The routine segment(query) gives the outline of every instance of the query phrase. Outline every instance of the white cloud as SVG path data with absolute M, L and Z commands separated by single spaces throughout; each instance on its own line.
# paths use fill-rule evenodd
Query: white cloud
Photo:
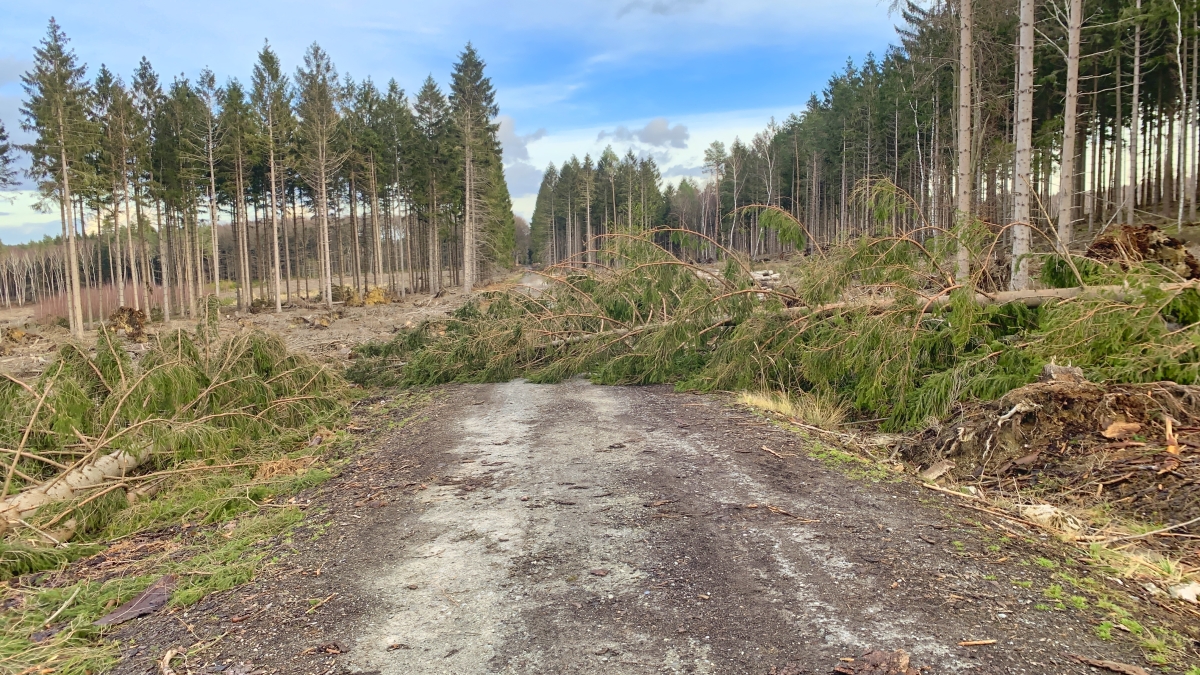
M 37 211 L 32 207 L 38 198 L 38 192 L 25 190 L 2 193 L 0 204 L 0 240 L 11 244 L 40 239 L 45 233 L 53 236 L 61 233 L 61 222 L 57 212 L 43 213 Z
M 684 148 L 638 149 L 621 143 L 636 143 L 632 129 L 643 130 L 654 120 L 631 120 L 618 125 L 617 130 L 624 128 L 629 137 L 624 141 L 617 140 L 615 131 L 609 131 L 607 137 L 603 135 L 605 130 L 594 127 L 570 129 L 548 133 L 535 144 L 528 146 L 529 161 L 516 163 L 523 167 L 506 167 L 506 177 L 512 197 L 514 213 L 531 219 L 544 167 L 551 163 L 560 165 L 574 155 L 580 158 L 589 155 L 595 160 L 607 145 L 616 141 L 614 149 L 621 156 L 630 148 L 639 158 L 652 157 L 660 167 L 667 167 L 662 174 L 664 181 L 677 184 L 683 176 L 703 179 L 703 149 L 714 140 L 719 140 L 729 146 L 735 138 L 750 139 L 767 125 L 772 117 L 779 119 L 803 107 L 799 104 L 769 109 L 753 109 L 683 116 L 680 122 L 698 142 Z M 517 190 L 529 190 L 524 195 Z
M 706 0 L 655 0 L 651 2 L 644 0 L 634 0 L 621 7 L 616 14 L 620 18 L 637 11 L 643 11 L 662 16 L 668 16 L 685 12 L 704 3 Z
M 497 137 L 503 149 L 504 158 L 505 162 L 524 161 L 529 160 L 528 144 L 544 138 L 547 132 L 545 128 L 540 128 L 530 134 L 520 135 L 515 132 L 515 120 L 510 116 L 502 115 L 497 118 L 499 128 L 497 132 Z
M 634 131 L 625 126 L 618 126 L 613 132 L 601 131 L 596 138 L 598 142 L 610 138 L 619 142 L 628 142 L 636 139 L 646 145 L 677 148 L 682 149 L 687 148 L 687 141 L 690 137 L 688 129 L 683 123 L 671 126 L 665 117 L 658 117 L 647 122 L 645 126 Z
M 505 178 L 511 197 L 515 198 L 538 193 L 543 175 L 543 170 L 527 162 L 515 162 L 504 165 Z
M 684 177 L 692 177 L 694 178 L 703 176 L 705 168 L 703 165 L 687 166 L 681 164 L 677 164 L 663 171 L 661 175 L 665 179 Z

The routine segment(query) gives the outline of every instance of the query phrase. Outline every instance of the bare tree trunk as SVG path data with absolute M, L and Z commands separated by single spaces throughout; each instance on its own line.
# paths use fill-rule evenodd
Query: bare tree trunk
M 1184 125 L 1185 135 L 1190 134 L 1194 145 L 1200 146 L 1200 113 L 1197 109 L 1197 93 L 1198 79 L 1197 74 L 1200 70 L 1197 66 L 1200 61 L 1200 36 L 1195 35 L 1200 28 L 1197 24 L 1195 14 L 1193 14 L 1193 28 L 1191 68 L 1191 88 L 1192 96 L 1185 115 L 1189 122 Z M 1191 147 L 1188 152 L 1180 158 L 1184 166 L 1191 165 L 1187 183 L 1188 205 L 1188 222 L 1195 222 L 1197 210 L 1197 180 L 1200 167 L 1196 166 L 1195 162 L 1197 147 Z
M 475 199 L 475 184 L 472 142 L 473 138 L 468 134 L 465 144 L 464 167 L 465 172 L 464 211 L 465 218 L 463 226 L 464 233 L 463 278 L 463 291 L 466 296 L 472 292 L 476 271 L 475 248 L 475 223 L 477 219 Z
M 360 231 L 358 213 L 357 188 L 353 170 L 350 174 L 349 193 L 350 228 L 353 238 L 353 268 L 355 290 L 362 296 L 365 296 L 365 281 L 361 262 Z
M 140 284 L 137 257 L 133 241 L 133 229 L 134 225 L 130 211 L 129 184 L 124 174 L 124 168 L 121 170 L 122 195 L 127 229 L 127 249 L 129 254 L 130 270 L 130 289 L 133 309 L 141 309 L 139 298 L 139 288 Z M 122 150 L 122 167 L 126 167 L 125 149 L 123 145 Z
M 1180 185 L 1177 208 L 1177 230 L 1181 232 L 1184 212 L 1184 192 L 1183 188 L 1188 170 L 1186 158 L 1189 101 L 1186 83 L 1186 65 L 1183 55 L 1186 46 L 1182 34 L 1182 15 L 1176 0 L 1172 0 L 1176 13 L 1176 59 L 1179 67 L 1182 116 L 1179 137 L 1179 169 L 1178 173 Z M 1191 67 L 1195 69 L 1195 62 Z
M 1031 246 L 1030 221 L 1032 184 L 1031 179 L 1032 147 L 1033 81 L 1034 73 L 1033 55 L 1034 23 L 1034 0 L 1020 0 L 1017 106 L 1015 142 L 1015 175 L 1014 196 L 1015 204 L 1014 225 L 1012 229 L 1012 270 L 1010 286 L 1012 290 L 1026 290 L 1029 282 L 1028 257 Z
M 272 233 L 272 273 L 276 314 L 282 312 L 282 302 L 280 290 L 281 283 L 280 274 L 280 239 L 278 211 L 276 165 L 275 155 L 273 121 L 268 119 L 269 147 L 269 196 L 270 201 L 269 208 Z
M 161 206 L 159 200 L 155 198 L 155 208 L 158 231 L 158 240 L 160 263 L 160 271 L 163 301 L 163 322 L 170 322 L 171 312 L 169 270 L 169 261 L 167 249 L 167 238 L 165 234 L 161 211 Z
M 971 140 L 973 53 L 972 20 L 972 0 L 960 0 L 960 53 L 958 97 L 957 199 L 956 207 L 959 226 L 966 226 L 971 216 L 971 175 L 972 153 Z M 962 238 L 966 233 L 964 228 L 960 235 L 956 258 L 956 283 L 966 284 L 970 277 L 970 253 Z
M 211 261 L 212 265 L 215 297 L 220 301 L 219 248 L 219 237 L 218 233 L 219 213 L 216 202 L 215 170 L 214 145 L 210 121 L 210 130 L 207 137 L 207 156 L 210 180 L 208 188 L 210 223 L 212 231 L 211 235 L 212 255 Z
M 68 263 L 69 267 L 67 276 L 70 289 L 70 297 L 69 311 L 71 331 L 75 337 L 81 338 L 83 334 L 80 291 L 78 275 L 78 261 L 69 176 L 69 167 L 65 147 L 65 126 L 60 109 L 58 115 L 60 166 L 62 184 L 61 201 L 67 233 Z
M 1134 30 L 1134 55 L 1130 118 L 1131 137 L 1129 155 L 1129 183 L 1126 187 L 1125 205 L 1127 216 L 1127 222 L 1132 225 L 1135 221 L 1135 211 L 1139 186 L 1138 171 L 1140 109 L 1141 59 L 1141 25 L 1140 16 L 1135 19 Z M 1136 9 L 1140 15 L 1142 0 L 1136 0 Z
M 1074 201 L 1073 190 L 1075 174 L 1075 139 L 1077 124 L 1077 107 L 1078 101 L 1080 36 L 1082 20 L 1082 0 L 1070 0 L 1068 20 L 1068 48 L 1066 94 L 1064 114 L 1064 125 L 1059 186 L 1059 203 L 1057 229 L 1059 246 L 1065 256 L 1071 242 L 1073 233 L 1073 207 Z
M 436 189 L 431 182 L 430 187 L 430 207 L 428 221 L 428 232 L 429 270 L 428 289 L 431 296 L 436 296 L 440 289 L 441 278 L 439 236 L 437 223 L 435 214 L 437 210 L 437 198 Z
M 586 216 L 586 261 L 588 266 L 594 266 L 596 262 L 591 213 L 591 206 L 592 200 L 590 191 L 592 184 L 592 176 L 590 170 L 585 182 Z M 701 223 L 703 233 L 703 222 L 702 225 Z
M 383 277 L 383 250 L 382 235 L 378 215 L 378 200 L 376 172 L 373 153 L 369 157 L 370 180 L 369 185 L 371 197 L 371 216 L 373 255 L 372 275 L 375 286 L 381 288 L 381 277 Z
M 291 261 L 290 244 L 287 227 L 287 191 L 283 190 L 281 185 L 281 192 L 280 196 L 282 212 L 280 226 L 283 238 L 283 284 L 284 294 L 289 304 L 292 302 L 291 295 Z M 293 235 L 295 231 L 295 213 L 293 208 L 292 213 Z

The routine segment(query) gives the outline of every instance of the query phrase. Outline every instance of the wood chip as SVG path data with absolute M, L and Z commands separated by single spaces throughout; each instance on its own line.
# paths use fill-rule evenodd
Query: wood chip
M 1114 421 L 1101 431 L 1101 435 L 1109 439 L 1121 439 L 1132 435 L 1141 430 L 1141 424 L 1133 422 Z
M 1082 663 L 1125 675 L 1150 675 L 1146 670 L 1138 666 L 1111 661 L 1094 659 L 1074 654 L 1068 655 Z
M 160 578 L 135 598 L 93 623 L 98 626 L 115 625 L 152 613 L 166 604 L 169 600 L 176 584 L 177 576 L 172 574 Z

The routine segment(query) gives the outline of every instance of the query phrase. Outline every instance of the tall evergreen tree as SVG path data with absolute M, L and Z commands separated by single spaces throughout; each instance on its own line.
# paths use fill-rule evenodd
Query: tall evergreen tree
M 17 171 L 15 166 L 16 160 L 16 148 L 11 142 L 2 121 L 0 121 L 0 191 L 12 189 L 18 185 Z
M 484 75 L 485 65 L 472 45 L 468 43 L 454 67 L 451 86 L 450 103 L 458 128 L 461 133 L 464 222 L 463 285 L 464 293 L 471 293 L 477 274 L 478 233 L 481 207 L 480 192 L 486 185 L 490 176 L 479 171 L 479 164 L 484 164 L 490 155 L 495 155 L 495 134 L 498 126 L 491 122 L 498 113 L 493 86 L 489 78 Z
M 443 225 L 449 225 L 448 218 L 450 214 L 445 208 L 451 201 L 450 197 L 455 185 L 455 170 L 458 165 L 455 155 L 457 130 L 446 98 L 432 77 L 428 75 L 417 96 L 414 106 L 414 115 L 417 134 L 414 143 L 410 145 L 413 180 L 419 186 L 414 191 L 414 201 L 424 217 L 427 248 L 428 276 L 426 285 L 429 292 L 435 296 L 441 289 L 442 252 L 441 243 Z
M 298 101 L 297 112 L 299 117 L 298 136 L 301 160 L 300 173 L 316 196 L 316 210 L 320 225 L 319 242 L 322 297 L 327 307 L 332 307 L 332 273 L 329 231 L 329 217 L 330 206 L 328 197 L 330 182 L 345 158 L 337 154 L 333 145 L 340 122 L 337 97 L 340 91 L 337 72 L 326 52 L 314 42 L 305 54 L 303 67 L 297 70 Z
M 71 186 L 75 165 L 94 143 L 95 135 L 87 115 L 87 101 L 90 91 L 85 78 L 86 66 L 79 63 L 73 51 L 67 47 L 68 39 L 52 17 L 45 37 L 35 51 L 33 68 L 21 77 L 26 97 L 22 110 L 24 130 L 37 134 L 35 141 L 24 148 L 31 154 L 30 176 L 39 180 L 43 197 L 59 201 L 67 247 L 67 274 L 69 293 L 69 323 L 72 334 L 81 338 L 83 329 L 79 273 L 79 259 L 76 241 L 74 204 Z
M 282 154 L 285 135 L 291 115 L 290 91 L 287 77 L 283 74 L 280 60 L 270 47 L 269 43 L 265 43 L 253 71 L 251 96 L 263 127 L 266 146 L 268 187 L 266 191 L 272 234 L 272 271 L 275 312 L 282 312 L 282 300 L 280 266 L 279 178 L 283 176 L 277 161 Z

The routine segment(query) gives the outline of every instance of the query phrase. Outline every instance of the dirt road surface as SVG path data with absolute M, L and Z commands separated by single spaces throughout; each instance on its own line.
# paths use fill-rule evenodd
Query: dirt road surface
M 387 435 L 314 499 L 307 520 L 272 571 L 248 586 L 211 596 L 185 612 L 143 619 L 120 635 L 127 646 L 118 673 L 158 673 L 157 660 L 165 649 L 204 645 L 185 665 L 190 672 L 446 674 L 653 673 L 828 673 L 869 649 L 906 650 L 925 673 L 1096 673 L 1069 655 L 1145 664 L 1130 642 L 1102 642 L 1094 634 L 1094 614 L 1044 605 L 1053 570 L 1030 562 L 1054 547 L 1031 533 L 1005 540 L 1004 523 L 950 505 L 949 499 L 902 479 L 875 481 L 829 467 L 838 457 L 814 441 L 779 429 L 718 398 L 673 393 L 666 388 L 605 388 L 577 380 L 553 386 L 520 382 L 443 388 L 420 421 Z M 359 413 L 380 427 L 404 414 L 374 400 Z

